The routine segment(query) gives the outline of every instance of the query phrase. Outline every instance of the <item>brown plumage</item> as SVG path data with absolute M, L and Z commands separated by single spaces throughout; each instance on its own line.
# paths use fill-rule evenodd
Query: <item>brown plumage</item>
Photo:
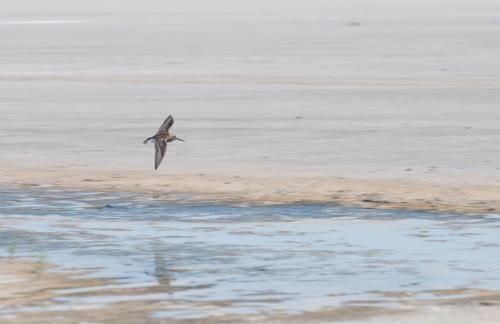
M 157 169 L 165 155 L 167 147 L 167 143 L 177 140 L 184 141 L 173 134 L 169 131 L 172 126 L 174 122 L 173 118 L 170 114 L 162 124 L 159 129 L 155 135 L 146 139 L 143 143 L 145 144 L 149 141 L 155 142 L 155 170 Z

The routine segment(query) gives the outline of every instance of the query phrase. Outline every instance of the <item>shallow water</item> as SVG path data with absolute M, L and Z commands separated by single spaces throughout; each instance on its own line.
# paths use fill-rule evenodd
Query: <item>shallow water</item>
M 154 312 L 152 316 L 185 318 L 227 313 L 251 313 L 263 311 L 297 312 L 344 305 L 375 305 L 400 308 L 402 300 L 441 298 L 433 294 L 432 290 L 473 288 L 500 289 L 500 214 L 468 215 L 349 208 L 321 205 L 235 206 L 163 202 L 150 197 L 131 193 L 71 192 L 40 187 L 27 189 L 0 189 L 0 256 L 13 254 L 59 265 L 59 269 L 93 269 L 86 277 L 113 278 L 115 285 L 62 290 L 53 310 L 84 305 L 102 305 L 122 301 L 159 300 L 178 300 L 190 302 L 226 301 L 225 306 L 176 308 Z M 105 289 L 151 287 L 164 287 L 152 293 L 106 293 Z M 411 292 L 404 299 L 388 296 L 383 292 Z

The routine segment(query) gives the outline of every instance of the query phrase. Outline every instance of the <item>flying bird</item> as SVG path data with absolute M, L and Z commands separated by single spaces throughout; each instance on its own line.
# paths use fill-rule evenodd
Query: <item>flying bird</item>
M 174 122 L 173 116 L 169 115 L 162 124 L 159 129 L 155 135 L 146 139 L 143 143 L 146 144 L 150 141 L 155 143 L 155 170 L 157 169 L 165 155 L 167 147 L 167 143 L 171 142 L 175 140 L 185 141 L 177 137 L 169 131 L 172 126 Z

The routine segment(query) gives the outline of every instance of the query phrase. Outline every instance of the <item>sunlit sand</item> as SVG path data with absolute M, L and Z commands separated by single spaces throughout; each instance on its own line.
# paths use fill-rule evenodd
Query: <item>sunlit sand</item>
M 234 322 L 317 323 L 342 320 L 351 323 L 494 323 L 498 319 L 497 230 L 500 210 L 500 127 L 499 7 L 497 1 L 367 1 L 222 1 L 172 1 L 171 5 L 149 0 L 141 1 L 13 1 L 0 9 L 0 202 L 0 323 L 69 323 L 92 322 L 129 323 L 190 321 L 204 323 Z M 159 169 L 154 171 L 152 147 L 141 144 L 167 115 L 175 116 L 175 131 L 187 142 L 170 147 Z M 275 287 L 267 292 L 244 279 L 253 273 L 264 286 Z M 247 239 L 247 244 L 239 250 L 231 248 Z

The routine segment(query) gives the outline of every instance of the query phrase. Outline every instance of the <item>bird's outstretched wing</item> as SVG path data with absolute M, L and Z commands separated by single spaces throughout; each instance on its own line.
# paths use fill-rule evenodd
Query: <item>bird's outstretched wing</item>
M 173 117 L 170 114 L 165 120 L 161 126 L 160 127 L 158 131 L 158 133 L 162 133 L 168 131 L 171 126 L 173 125 L 174 121 Z
M 156 140 L 155 143 L 155 170 L 157 169 L 160 164 L 162 160 L 165 155 L 167 147 L 167 143 L 163 140 Z

